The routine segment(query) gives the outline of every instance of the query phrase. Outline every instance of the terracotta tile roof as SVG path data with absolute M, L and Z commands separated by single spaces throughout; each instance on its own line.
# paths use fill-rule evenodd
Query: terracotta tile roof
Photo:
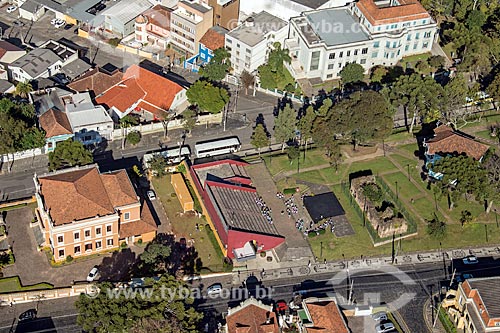
M 120 71 L 116 71 L 112 74 L 108 74 L 104 72 L 98 68 L 95 68 L 85 74 L 80 78 L 66 85 L 71 89 L 77 92 L 93 91 L 96 96 L 101 94 L 122 80 L 122 74 Z
M 278 321 L 274 312 L 267 311 L 267 310 L 254 304 L 250 304 L 227 316 L 226 320 L 229 333 L 279 333 Z M 265 320 L 271 321 L 267 325 Z
M 427 150 L 427 155 L 433 155 L 437 153 L 456 153 L 460 154 L 465 153 L 466 155 L 478 160 L 484 155 L 489 148 L 490 147 L 486 145 L 464 136 L 459 133 L 455 132 L 448 126 L 440 126 L 434 130 L 435 136 L 426 142 Z
M 142 99 L 146 96 L 146 92 L 139 86 L 138 81 L 133 78 L 129 79 L 126 79 L 120 82 L 107 91 L 103 95 L 96 97 L 96 103 L 104 105 L 108 108 L 114 107 L 118 110 L 123 113 L 135 103 Z
M 218 26 L 219 29 L 215 28 L 210 28 L 204 35 L 200 40 L 201 45 L 202 44 L 209 49 L 213 51 L 219 48 L 220 48 L 224 47 L 225 43 L 225 32 L 224 34 Z
M 54 137 L 59 135 L 72 134 L 73 132 L 68 118 L 65 112 L 58 111 L 51 108 L 40 116 L 39 119 L 40 126 L 45 130 L 46 134 L 46 138 Z
M 111 202 L 115 208 L 118 207 L 133 204 L 138 202 L 137 194 L 136 193 L 125 170 L 120 170 L 115 172 L 109 173 L 101 174 L 102 181 L 107 190 Z
M 321 301 L 323 302 L 306 303 L 307 308 L 311 317 L 314 327 L 307 327 L 306 332 L 309 333 L 350 333 L 344 321 L 336 303 L 333 301 Z
M 170 26 L 171 12 L 174 10 L 161 5 L 156 5 L 150 9 L 149 9 L 142 13 L 142 16 L 145 16 L 150 24 L 160 27 L 164 29 L 170 30 Z
M 13 44 L 3 40 L 0 40 L 0 58 L 2 58 L 7 52 L 12 51 L 23 51 L 22 49 Z
M 155 231 L 157 230 L 157 226 L 155 221 L 149 208 L 146 202 L 143 202 L 142 207 L 141 216 L 140 220 L 124 223 L 120 223 L 119 238 L 121 239 L 133 236 L 143 235 L 144 234 Z
M 142 100 L 157 108 L 168 110 L 177 94 L 184 89 L 181 86 L 161 76 L 136 65 L 131 65 L 124 74 L 122 81 L 117 84 L 96 99 L 99 104 L 104 104 L 109 108 L 113 106 L 122 112 L 124 112 L 133 105 Z
M 143 101 L 142 101 L 137 105 L 137 107 L 135 108 L 144 110 L 152 114 L 158 119 L 163 119 L 166 114 L 167 116 L 167 114 L 166 110 L 159 108 Z
M 89 168 L 40 177 L 39 180 L 41 187 L 41 194 L 54 225 L 62 225 L 76 220 L 80 220 L 97 216 L 109 215 L 114 213 L 114 208 L 110 200 L 102 179 L 99 174 L 97 167 Z
M 400 6 L 378 7 L 373 0 L 359 0 L 356 5 L 366 18 L 372 25 L 377 25 L 401 22 L 430 18 L 429 14 L 418 0 L 406 0 L 400 1 Z

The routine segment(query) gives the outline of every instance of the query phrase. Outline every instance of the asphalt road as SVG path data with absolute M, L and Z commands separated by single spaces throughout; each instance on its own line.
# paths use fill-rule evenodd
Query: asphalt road
M 448 260 L 445 267 L 442 262 L 402 266 L 396 269 L 391 266 L 366 271 L 349 269 L 349 279 L 346 270 L 337 273 L 317 274 L 308 279 L 294 277 L 268 281 L 262 284 L 257 280 L 247 282 L 246 292 L 239 292 L 243 285 L 230 285 L 227 278 L 220 280 L 225 288 L 233 288 L 232 297 L 226 298 L 208 298 L 197 300 L 196 304 L 199 310 L 204 312 L 209 319 L 215 319 L 227 310 L 228 306 L 236 306 L 249 295 L 259 292 L 264 303 L 280 300 L 290 301 L 299 290 L 307 297 L 337 296 L 342 306 L 348 306 L 349 291 L 352 285 L 352 298 L 358 304 L 389 305 L 397 310 L 404 320 L 403 326 L 410 327 L 410 332 L 421 333 L 427 332 L 423 317 L 423 305 L 430 295 L 436 293 L 442 285 L 448 286 L 452 271 L 452 265 Z M 38 306 L 39 319 L 23 324 L 22 332 L 75 332 L 79 331 L 76 321 L 75 297 L 55 300 L 43 300 L 37 303 L 29 303 L 0 307 L 0 332 L 16 332 L 18 325 L 16 318 L 24 311 Z M 453 268 L 458 273 L 471 273 L 476 277 L 494 276 L 500 274 L 500 261 L 493 258 L 481 258 L 478 265 L 465 265 L 459 260 L 455 260 Z M 216 277 L 211 279 L 193 282 L 193 286 L 202 285 L 203 290 L 214 282 L 220 282 Z M 369 327 L 365 332 L 371 332 Z M 259 285 L 259 290 L 254 286 Z

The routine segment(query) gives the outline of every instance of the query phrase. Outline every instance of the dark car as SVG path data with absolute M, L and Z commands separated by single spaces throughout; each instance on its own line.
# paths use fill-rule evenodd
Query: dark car
M 22 313 L 19 317 L 19 321 L 23 321 L 32 320 L 36 318 L 37 313 L 36 309 L 30 309 Z
M 74 24 L 67 24 L 64 26 L 64 30 L 68 30 L 72 28 L 73 26 L 74 28 Z
M 19 27 L 24 26 L 24 23 L 20 21 L 16 20 L 17 21 L 13 21 L 13 23 L 14 25 Z

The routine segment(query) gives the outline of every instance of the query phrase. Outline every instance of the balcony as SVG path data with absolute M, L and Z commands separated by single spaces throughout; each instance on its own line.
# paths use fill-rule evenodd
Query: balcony
M 295 57 L 292 56 L 292 60 L 290 64 L 286 63 L 285 62 L 285 67 L 289 70 L 291 74 L 295 79 L 296 80 L 303 79 L 307 78 L 302 65 L 299 60 Z
M 292 39 L 286 39 L 284 43 L 284 47 L 288 49 L 292 52 L 292 51 L 296 51 L 300 49 L 300 47 L 297 41 L 298 40 Z

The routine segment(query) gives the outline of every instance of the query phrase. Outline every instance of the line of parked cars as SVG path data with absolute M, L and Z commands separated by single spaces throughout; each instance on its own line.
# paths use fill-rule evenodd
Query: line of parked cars
M 395 332 L 396 333 L 397 331 L 394 324 L 389 318 L 386 312 L 382 311 L 372 314 L 372 319 L 378 323 L 375 327 L 376 332 L 379 333 L 391 333 Z

